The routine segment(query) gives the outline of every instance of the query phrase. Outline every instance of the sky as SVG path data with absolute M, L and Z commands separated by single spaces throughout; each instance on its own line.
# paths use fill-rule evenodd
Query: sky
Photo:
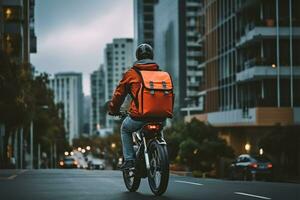
M 37 44 L 38 52 L 31 55 L 31 61 L 38 72 L 46 72 L 52 74 L 59 72 L 69 72 L 71 71 L 83 73 L 83 88 L 85 95 L 90 95 L 89 77 L 90 73 L 98 68 L 104 61 L 103 52 L 106 44 L 112 42 L 112 38 L 133 37 L 133 0 L 36 0 L 35 15 L 35 30 L 37 38 Z

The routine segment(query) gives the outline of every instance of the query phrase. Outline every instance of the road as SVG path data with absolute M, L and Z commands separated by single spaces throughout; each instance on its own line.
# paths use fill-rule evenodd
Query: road
M 117 171 L 101 171 L 75 170 L 50 169 L 48 170 L 0 170 L 0 199 L 3 200 L 93 200 L 106 200 L 115 199 L 120 200 L 125 199 L 132 200 L 136 199 L 140 200 L 155 199 L 169 200 L 170 199 L 178 200 L 182 199 L 187 200 L 197 199 L 208 200 L 257 200 L 261 199 L 300 200 L 300 184 L 260 182 L 253 182 L 231 181 L 211 179 L 200 179 L 171 175 L 168 190 L 163 196 L 154 198 L 151 192 L 146 179 L 142 181 L 140 188 L 137 193 L 131 193 L 127 192 L 122 180 L 121 172 Z

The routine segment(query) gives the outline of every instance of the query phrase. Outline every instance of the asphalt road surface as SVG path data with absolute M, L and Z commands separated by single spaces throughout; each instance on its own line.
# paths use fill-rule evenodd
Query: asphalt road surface
M 0 170 L 0 199 L 5 200 L 103 200 L 115 199 L 120 200 L 125 199 L 132 200 L 136 199 L 140 200 L 155 199 L 167 200 L 172 199 L 177 200 L 181 199 L 188 200 L 192 199 L 203 200 L 226 200 L 224 199 L 243 200 L 275 199 L 282 200 L 300 200 L 300 184 L 295 184 L 283 183 L 231 181 L 211 179 L 200 179 L 171 175 L 167 192 L 162 197 L 154 197 L 151 192 L 146 179 L 143 180 L 137 193 L 129 193 L 126 189 L 120 171 L 100 171 L 76 170 L 64 170 L 60 169 L 52 170 L 48 170 L 23 170 L 19 171 L 11 170 Z

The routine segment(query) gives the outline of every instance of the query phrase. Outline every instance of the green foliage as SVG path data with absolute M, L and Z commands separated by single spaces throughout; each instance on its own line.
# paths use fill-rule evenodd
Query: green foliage
M 217 162 L 221 157 L 233 157 L 233 152 L 232 148 L 228 146 L 224 140 L 218 137 L 218 133 L 216 129 L 209 125 L 203 123 L 193 118 L 190 123 L 184 123 L 180 122 L 175 124 L 169 128 L 165 131 L 165 135 L 168 141 L 170 160 L 173 161 L 176 159 L 182 164 L 187 165 L 190 169 L 194 170 L 209 171 L 213 169 Z
M 0 123 L 4 123 L 7 132 L 5 139 L 8 140 L 8 134 L 13 133 L 17 128 L 24 127 L 24 138 L 29 137 L 29 132 L 30 122 L 34 121 L 34 143 L 41 143 L 44 151 L 49 151 L 50 143 L 57 143 L 58 147 L 58 151 L 62 150 L 66 144 L 65 137 L 65 132 L 63 124 L 63 119 L 59 118 L 59 113 L 63 110 L 61 105 L 55 105 L 52 91 L 47 87 L 48 79 L 48 75 L 45 73 L 33 78 L 33 72 L 30 64 L 19 64 L 11 61 L 8 55 L 3 52 L 0 52 L 0 114 Z
M 267 133 L 261 138 L 259 142 L 259 146 L 264 149 L 264 153 L 272 158 L 273 163 L 281 173 L 277 174 L 285 174 L 295 178 L 297 171 L 299 177 L 299 167 L 300 163 L 294 158 L 299 158 L 300 154 L 300 134 L 299 136 L 300 129 L 299 127 L 291 126 L 286 126 L 276 125 Z

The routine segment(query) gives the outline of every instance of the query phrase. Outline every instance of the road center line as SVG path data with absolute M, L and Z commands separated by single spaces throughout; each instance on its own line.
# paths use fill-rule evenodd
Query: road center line
M 240 192 L 234 192 L 235 194 L 242 195 L 246 196 L 253 197 L 257 198 L 262 199 L 270 200 L 272 198 L 257 195 L 251 194 Z
M 175 180 L 175 182 L 180 183 L 182 183 L 194 185 L 203 186 L 203 184 L 199 183 L 191 182 L 185 181 Z

